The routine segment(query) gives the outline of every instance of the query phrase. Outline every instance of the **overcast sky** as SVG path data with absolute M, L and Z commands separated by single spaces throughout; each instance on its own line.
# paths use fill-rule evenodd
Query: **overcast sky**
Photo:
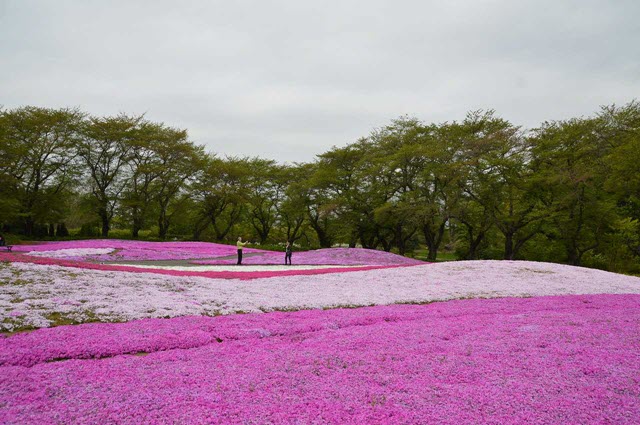
M 589 0 L 349 1 L 85 1 L 53 1 L 0 0 L 0 104 L 7 108 L 29 105 L 52 107 L 76 106 L 95 115 L 146 113 L 148 119 L 187 129 L 192 140 L 219 154 L 256 155 L 281 161 L 308 161 L 334 145 L 343 146 L 405 114 L 430 122 L 461 120 L 469 109 L 492 109 L 519 126 L 534 127 L 542 121 L 594 114 L 602 104 L 623 104 L 640 97 L 640 0 Z

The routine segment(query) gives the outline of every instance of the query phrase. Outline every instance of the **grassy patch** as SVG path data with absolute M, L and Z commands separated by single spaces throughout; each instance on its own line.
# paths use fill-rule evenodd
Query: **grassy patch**
M 0 324 L 0 334 L 8 336 L 19 333 L 28 332 L 38 329 L 36 327 L 29 325 L 24 325 L 19 317 L 8 317 L 3 320 Z M 6 329 L 13 329 L 10 331 L 4 329 Z
M 458 259 L 454 252 L 438 252 L 436 262 L 453 261 L 459 260 Z M 428 249 L 418 249 L 414 251 L 414 258 L 418 260 L 425 261 L 430 261 L 427 259 L 428 253 Z
M 98 317 L 92 311 L 86 310 L 81 312 L 66 313 L 56 312 L 49 313 L 43 316 L 46 320 L 51 321 L 47 327 L 54 327 L 68 325 L 76 325 L 80 324 L 101 322 L 102 323 L 121 323 L 125 321 L 104 320 Z M 40 328 L 30 325 L 24 324 L 20 317 L 7 317 L 0 324 L 0 329 L 4 329 L 0 333 L 7 336 L 25 332 L 31 332 Z M 10 331 L 5 329 L 11 329 Z
M 35 283 L 34 282 L 30 280 L 20 279 L 12 279 L 8 281 L 0 281 L 0 286 L 22 286 L 27 285 Z
M 528 272 L 540 274 L 555 274 L 555 272 L 547 270 L 542 270 L 529 268 L 524 267 L 519 269 L 519 270 L 524 272 Z
M 66 325 L 73 325 L 86 323 L 99 322 L 101 321 L 92 311 L 86 310 L 79 313 L 74 312 L 70 314 L 67 313 L 53 312 L 46 315 L 44 317 L 51 322 L 50 326 L 52 327 Z

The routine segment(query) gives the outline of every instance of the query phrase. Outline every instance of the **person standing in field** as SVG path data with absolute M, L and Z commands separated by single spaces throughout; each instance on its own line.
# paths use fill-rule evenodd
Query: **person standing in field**
M 241 265 L 242 263 L 243 251 L 243 247 L 250 242 L 246 241 L 248 242 L 242 242 L 242 238 L 243 237 L 239 236 L 237 242 L 237 254 L 238 258 L 237 261 L 237 265 Z
M 291 265 L 292 251 L 292 246 L 290 242 L 288 240 L 285 247 L 285 265 Z

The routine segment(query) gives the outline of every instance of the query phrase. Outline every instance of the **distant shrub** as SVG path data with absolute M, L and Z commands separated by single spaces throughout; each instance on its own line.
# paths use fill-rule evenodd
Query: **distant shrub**
M 609 261 L 605 255 L 600 253 L 592 253 L 590 252 L 585 254 L 583 257 L 583 266 L 585 267 L 598 269 L 605 270 L 609 270 Z
M 49 236 L 49 226 L 45 224 L 39 224 L 34 226 L 34 229 L 33 233 L 35 237 L 40 238 L 44 238 L 48 236 Z
M 84 237 L 96 237 L 100 235 L 100 233 L 98 227 L 94 224 L 96 223 L 86 223 L 81 226 L 81 227 L 78 233 L 77 232 L 77 236 Z
M 67 237 L 69 236 L 69 232 L 64 222 L 57 224 L 56 232 L 55 233 L 57 237 Z

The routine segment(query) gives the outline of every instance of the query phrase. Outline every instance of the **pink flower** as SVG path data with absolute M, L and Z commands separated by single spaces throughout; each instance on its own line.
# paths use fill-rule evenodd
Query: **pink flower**
M 51 328 L 0 339 L 0 422 L 5 423 L 228 423 L 435 423 L 452 424 L 469 423 L 532 424 L 565 423 L 598 424 L 602 423 L 635 424 L 640 418 L 640 399 L 638 395 L 640 314 L 640 295 L 591 295 L 454 301 L 424 305 L 405 305 L 226 316 L 142 320 L 119 324 L 92 324 Z

